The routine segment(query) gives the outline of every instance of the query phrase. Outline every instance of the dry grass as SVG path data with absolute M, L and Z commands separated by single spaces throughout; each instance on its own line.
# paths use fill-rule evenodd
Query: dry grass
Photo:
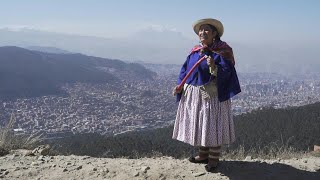
M 298 151 L 291 147 L 287 147 L 285 146 L 281 147 L 275 146 L 263 148 L 252 148 L 246 151 L 244 147 L 240 145 L 237 149 L 233 150 L 228 150 L 228 148 L 224 148 L 222 152 L 222 157 L 228 159 L 233 159 L 242 160 L 246 158 L 247 156 L 251 156 L 252 158 L 267 159 L 278 159 L 276 158 L 284 159 L 288 159 L 293 158 L 306 156 L 308 152 L 304 152 Z
M 7 155 L 8 153 L 9 155 L 9 151 L 1 147 L 0 148 L 0 157 L 3 156 Z
M 320 157 L 320 151 L 313 151 L 309 154 L 315 157 Z
M 9 145 L 12 138 L 13 140 L 13 129 L 12 129 L 15 122 L 15 117 L 14 119 L 12 115 L 10 119 L 10 120 L 6 126 L 0 128 L 0 147 L 5 148 L 7 148 Z
M 38 133 L 22 136 L 18 136 L 14 134 L 13 128 L 16 121 L 16 120 L 13 114 L 11 117 L 7 125 L 3 127 L 0 127 L 0 148 L 5 150 L 20 149 L 20 148 L 27 149 L 33 148 L 35 144 L 42 141 L 42 134 Z

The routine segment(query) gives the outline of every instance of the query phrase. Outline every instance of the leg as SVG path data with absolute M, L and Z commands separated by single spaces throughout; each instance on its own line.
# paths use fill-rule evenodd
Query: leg
M 199 155 L 198 155 L 200 159 L 207 159 L 209 154 L 209 147 L 199 147 Z
M 209 152 L 209 154 L 208 159 L 209 159 L 208 163 L 205 167 L 208 172 L 211 172 L 218 166 L 221 149 L 221 146 L 216 146 L 218 147 L 210 147 Z
M 199 151 L 198 156 L 194 157 L 190 157 L 189 160 L 190 162 L 195 163 L 208 163 L 209 147 L 199 147 Z

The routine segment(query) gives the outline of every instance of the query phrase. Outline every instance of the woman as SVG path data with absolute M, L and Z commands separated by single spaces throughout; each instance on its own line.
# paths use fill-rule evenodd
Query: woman
M 178 80 L 178 85 L 198 60 L 205 55 L 208 56 L 207 60 L 200 63 L 198 67 L 193 71 L 181 90 L 176 86 L 173 91 L 173 94 L 176 95 L 179 102 L 173 134 L 173 138 L 188 144 L 199 147 L 199 152 L 198 156 L 188 158 L 192 163 L 207 163 L 205 167 L 208 172 L 212 172 L 218 165 L 221 147 L 224 144 L 231 144 L 235 139 L 234 126 L 232 117 L 231 104 L 230 98 L 241 92 L 238 79 L 234 65 L 235 63 L 231 47 L 224 42 L 220 40 L 224 30 L 222 23 L 215 19 L 201 19 L 194 23 L 193 28 L 195 32 L 199 37 L 200 45 L 193 48 L 182 67 L 180 73 Z

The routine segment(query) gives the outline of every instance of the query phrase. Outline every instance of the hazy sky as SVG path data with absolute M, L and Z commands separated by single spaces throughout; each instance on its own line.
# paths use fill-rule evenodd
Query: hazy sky
M 320 41 L 320 0 L 267 0 L 263 1 L 247 0 L 235 1 L 227 0 L 223 1 L 205 0 L 199 1 L 177 0 L 114 0 L 112 1 L 106 0 L 7 0 L 1 1 L 0 12 L 0 27 L 8 27 L 13 28 L 26 27 L 57 32 L 63 32 L 75 34 L 99 36 L 104 37 L 126 37 L 133 33 L 150 27 L 161 30 L 166 29 L 181 32 L 187 37 L 196 38 L 191 27 L 192 23 L 197 19 L 210 17 L 220 19 L 225 27 L 225 32 L 224 39 L 235 42 L 239 42 L 250 41 L 250 42 L 269 41 L 273 42 L 278 41 L 291 42 L 295 43 L 300 41 L 311 42 Z

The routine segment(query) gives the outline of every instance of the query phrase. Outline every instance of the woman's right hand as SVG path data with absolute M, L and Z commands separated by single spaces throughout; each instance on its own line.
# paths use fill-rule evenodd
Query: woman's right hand
M 178 89 L 178 86 L 175 86 L 173 89 L 172 95 L 175 96 L 177 96 L 175 95 L 182 92 L 182 88 L 180 89 Z

